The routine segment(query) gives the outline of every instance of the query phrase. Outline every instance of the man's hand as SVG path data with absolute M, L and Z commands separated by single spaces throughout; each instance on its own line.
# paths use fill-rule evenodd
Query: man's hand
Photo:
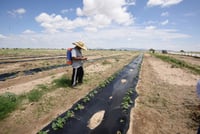
M 82 57 L 82 60 L 87 60 L 87 58 L 86 57 Z

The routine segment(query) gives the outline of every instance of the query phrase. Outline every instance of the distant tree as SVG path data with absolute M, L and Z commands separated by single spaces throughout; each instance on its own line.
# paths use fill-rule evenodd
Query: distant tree
M 167 54 L 168 53 L 167 50 L 162 50 L 163 55 L 164 54 Z
M 184 50 L 180 50 L 180 52 L 186 52 Z
M 152 48 L 148 50 L 152 53 L 155 53 L 155 49 Z

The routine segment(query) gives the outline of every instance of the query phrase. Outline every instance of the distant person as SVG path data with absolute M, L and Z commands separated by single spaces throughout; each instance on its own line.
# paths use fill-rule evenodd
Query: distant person
M 84 49 L 82 50 L 87 50 L 87 48 L 83 42 L 79 41 L 71 44 L 75 45 L 75 46 L 72 50 L 71 52 L 72 56 L 72 63 L 73 71 L 72 75 L 71 86 L 74 87 L 78 84 L 82 84 L 83 82 L 84 71 L 83 66 L 83 61 L 86 60 L 87 60 L 87 58 L 82 56 L 82 54 L 81 50 Z

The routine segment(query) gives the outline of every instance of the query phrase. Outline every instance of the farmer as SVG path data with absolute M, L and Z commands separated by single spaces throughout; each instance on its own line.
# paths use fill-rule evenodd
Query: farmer
M 84 43 L 80 41 L 73 43 L 72 44 L 76 46 L 72 49 L 71 53 L 72 55 L 72 65 L 73 69 L 72 78 L 71 84 L 73 88 L 74 87 L 78 84 L 81 84 L 83 81 L 84 72 L 83 67 L 83 61 L 86 60 L 87 60 L 87 58 L 82 56 L 82 54 L 81 50 L 84 49 L 82 50 L 87 50 L 87 49 Z

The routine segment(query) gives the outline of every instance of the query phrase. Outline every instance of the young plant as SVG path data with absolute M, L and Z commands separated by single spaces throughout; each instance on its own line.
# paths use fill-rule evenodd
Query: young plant
M 80 110 L 84 109 L 84 106 L 81 104 L 77 104 L 77 108 L 76 106 L 74 110 L 77 110 L 75 111 Z
M 90 98 L 87 96 L 86 95 L 83 99 L 83 102 L 86 103 L 90 101 Z
M 58 130 L 59 128 L 63 128 L 63 127 L 66 122 L 65 118 L 63 118 L 59 117 L 56 121 L 52 123 L 52 129 L 54 130 Z
M 74 117 L 74 112 L 69 110 L 68 112 L 67 110 L 67 112 L 64 118 L 65 118 L 66 121 L 68 119 Z
M 41 131 L 37 134 L 47 134 L 47 131 Z
M 121 104 L 121 106 L 124 112 L 125 112 L 130 108 L 133 103 L 132 98 L 131 100 L 131 96 L 133 93 L 133 89 L 132 91 L 131 89 L 127 91 L 125 96 L 124 96 L 123 100 Z

